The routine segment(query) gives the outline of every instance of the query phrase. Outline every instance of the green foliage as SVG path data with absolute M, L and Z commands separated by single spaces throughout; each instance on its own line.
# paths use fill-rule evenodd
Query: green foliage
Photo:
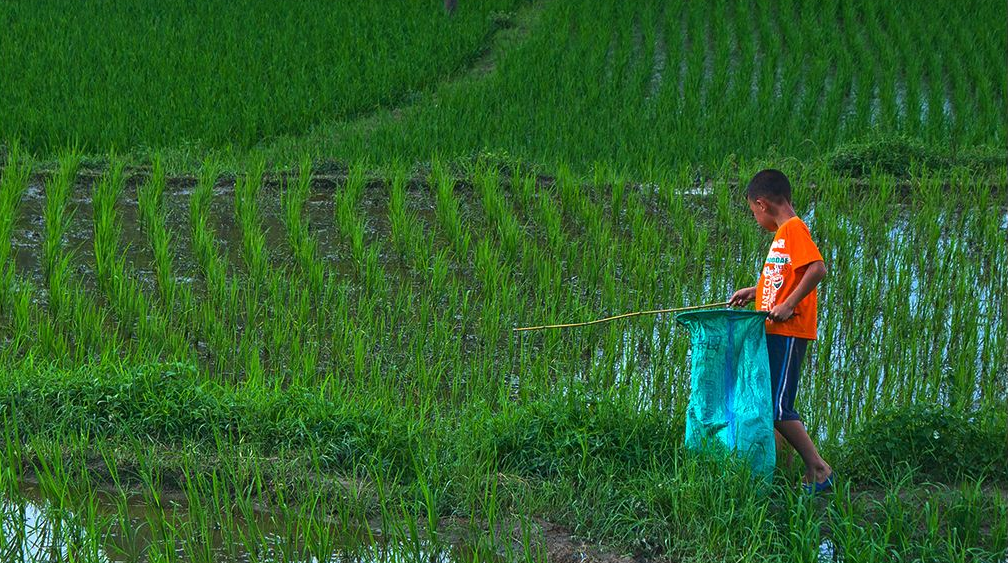
M 479 50 L 484 37 L 495 28 L 491 14 L 514 7 L 513 0 L 482 2 L 447 18 L 437 2 L 351 3 L 299 2 L 283 6 L 260 0 L 194 6 L 185 2 L 171 1 L 155 5 L 133 0 L 119 3 L 90 5 L 64 1 L 44 3 L 10 2 L 0 5 L 0 20 L 7 24 L 0 40 L 0 73 L 8 78 L 0 110 L 0 132 L 23 141 L 31 150 L 55 151 L 73 142 L 90 151 L 168 148 L 187 150 L 246 148 L 272 136 L 303 133 L 321 121 L 343 119 L 400 102 L 459 68 Z
M 86 435 L 98 440 L 144 438 L 177 448 L 186 443 L 213 445 L 218 439 L 255 446 L 264 457 L 290 450 L 315 449 L 325 468 L 351 470 L 359 465 L 376 464 L 384 471 L 410 470 L 410 450 L 415 448 L 415 439 L 407 421 L 380 408 L 357 404 L 338 404 L 309 390 L 292 388 L 280 394 L 250 393 L 228 389 L 201 376 L 194 368 L 179 364 L 143 366 L 125 369 L 84 367 L 68 371 L 52 367 L 34 367 L 8 373 L 4 378 L 4 390 L 0 395 L 0 411 L 26 435 Z
M 1006 399 L 1008 254 L 1005 238 L 1006 41 L 1004 3 L 761 2 L 751 11 L 725 0 L 701 3 L 494 0 L 464 5 L 448 17 L 437 2 L 266 3 L 25 2 L 0 3 L 1 130 L 13 147 L 0 153 L 0 416 L 6 444 L 0 444 L 1 535 L 25 529 L 24 471 L 38 479 L 56 544 L 83 559 L 101 560 L 95 539 L 115 536 L 103 500 L 111 488 L 122 539 L 149 533 L 155 540 L 126 559 L 176 560 L 178 544 L 189 560 L 331 560 L 363 547 L 362 559 L 395 558 L 377 547 L 401 546 L 416 560 L 442 559 L 445 521 L 467 521 L 476 559 L 545 560 L 535 521 L 559 521 L 580 539 L 671 561 L 820 561 L 824 544 L 845 561 L 997 561 L 1008 547 Z M 820 337 L 809 357 L 798 408 L 841 477 L 832 497 L 804 499 L 784 473 L 768 491 L 736 460 L 694 455 L 682 448 L 682 410 L 688 398 L 688 342 L 663 315 L 576 330 L 512 334 L 513 325 L 578 321 L 622 312 L 720 301 L 753 278 L 769 243 L 738 196 L 738 185 L 763 165 L 785 169 L 831 274 L 819 289 Z M 172 486 L 186 498 L 183 517 L 161 496 Z M 262 529 L 254 514 L 268 504 L 278 511 Z M 138 490 L 145 503 L 142 522 L 130 516 Z M 179 168 L 188 173 L 203 160 L 195 182 L 170 176 Z M 522 531 L 522 554 L 506 532 Z M 380 517 L 383 541 L 370 531 Z
M 904 408 L 886 409 L 868 418 L 865 424 L 858 428 L 843 447 L 845 472 L 852 478 L 868 481 L 875 480 L 895 467 L 905 466 L 913 470 L 917 476 L 935 479 L 942 482 L 954 482 L 966 478 L 989 478 L 1008 484 L 1008 425 L 1005 420 L 1005 413 L 986 410 L 967 414 L 943 407 L 927 405 L 913 405 Z
M 658 413 L 637 410 L 633 406 L 608 397 L 592 397 L 571 389 L 567 395 L 506 409 L 490 420 L 483 437 L 487 442 L 481 445 L 481 451 L 491 452 L 496 463 L 502 470 L 532 477 L 549 478 L 561 475 L 575 476 L 585 467 L 601 468 L 626 473 L 638 472 L 653 466 L 667 466 L 681 449 L 683 430 L 682 420 Z
M 49 157 L 76 141 L 89 153 L 114 149 L 143 158 L 161 150 L 190 168 L 211 150 L 235 165 L 264 156 L 268 162 L 294 163 L 306 153 L 331 163 L 358 159 L 426 161 L 435 153 L 449 160 L 484 155 L 501 163 L 530 163 L 551 170 L 564 163 L 586 172 L 599 161 L 641 176 L 673 172 L 683 163 L 713 169 L 733 155 L 747 160 L 775 155 L 810 160 L 828 156 L 846 173 L 878 165 L 901 175 L 910 158 L 940 166 L 998 167 L 1006 140 L 1006 30 L 985 24 L 1008 17 L 1003 4 L 971 0 L 965 4 L 899 2 L 856 4 L 803 0 L 745 10 L 726 0 L 704 3 L 644 1 L 601 5 L 585 0 L 558 3 L 499 0 L 469 4 L 447 18 L 437 2 L 327 3 L 308 1 L 282 7 L 260 0 L 208 5 L 196 9 L 176 0 L 153 6 L 134 0 L 105 5 L 96 10 L 65 0 L 38 5 L 21 0 L 0 6 L 0 21 L 10 22 L 0 40 L 0 52 L 13 53 L 0 64 L 0 74 L 12 77 L 0 107 L 0 132 Z M 924 153 L 915 144 L 864 141 L 875 138 L 920 140 Z M 924 49 L 918 38 L 934 39 Z
M 915 171 L 923 169 L 939 172 L 947 172 L 954 168 L 961 168 L 975 172 L 992 172 L 1005 167 L 1006 159 L 1003 149 L 991 147 L 970 147 L 956 151 L 915 138 L 903 135 L 877 135 L 867 139 L 841 144 L 825 157 L 831 168 L 839 173 L 852 177 L 865 178 L 876 172 L 882 172 L 901 178 L 910 178 Z
M 672 172 L 685 163 L 711 170 L 732 155 L 748 160 L 773 156 L 812 160 L 829 155 L 835 147 L 874 135 L 906 135 L 934 147 L 954 147 L 954 157 L 968 159 L 973 146 L 985 160 L 1005 145 L 1008 116 L 1005 104 L 1006 32 L 979 23 L 1006 19 L 1005 5 L 971 0 L 965 8 L 936 2 L 923 7 L 907 2 L 849 4 L 841 1 L 765 3 L 748 10 L 725 1 L 701 3 L 648 1 L 600 4 L 582 0 L 572 2 L 536 4 L 516 17 L 521 39 L 494 53 L 493 71 L 445 83 L 430 97 L 359 122 L 326 125 L 300 139 L 263 148 L 272 158 L 283 159 L 292 149 L 330 155 L 379 158 L 389 155 L 416 161 L 435 153 L 450 158 L 467 158 L 480 152 L 555 169 L 565 163 L 585 173 L 597 162 L 630 169 L 638 178 L 657 171 Z M 986 29 L 983 42 L 971 38 L 978 28 Z M 934 38 L 929 48 L 921 49 L 919 37 Z

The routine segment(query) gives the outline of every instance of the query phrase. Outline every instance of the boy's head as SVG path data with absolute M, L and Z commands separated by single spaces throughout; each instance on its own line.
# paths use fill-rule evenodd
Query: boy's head
M 746 188 L 747 201 L 756 221 L 764 228 L 771 231 L 776 230 L 778 226 L 775 217 L 779 216 L 779 210 L 785 206 L 790 208 L 791 202 L 791 186 L 789 180 L 781 171 L 773 169 L 766 169 L 759 172 L 751 179 Z

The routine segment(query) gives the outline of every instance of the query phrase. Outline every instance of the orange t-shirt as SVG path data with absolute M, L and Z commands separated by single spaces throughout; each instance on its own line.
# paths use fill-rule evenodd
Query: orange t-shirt
M 799 217 L 793 217 L 779 226 L 768 254 L 756 288 L 756 311 L 771 311 L 774 306 L 784 301 L 794 290 L 802 278 L 804 273 L 801 269 L 809 264 L 823 259 L 816 245 L 812 240 L 809 229 Z M 815 340 L 817 336 L 817 293 L 814 289 L 798 303 L 791 318 L 782 322 L 767 321 L 766 328 L 767 333 Z

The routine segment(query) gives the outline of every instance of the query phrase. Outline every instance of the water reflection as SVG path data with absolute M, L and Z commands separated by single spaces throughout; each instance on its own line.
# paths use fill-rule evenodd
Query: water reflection
M 380 535 L 362 534 L 358 530 L 334 529 L 321 531 L 332 535 L 328 539 L 308 547 L 304 537 L 319 532 L 299 523 L 280 522 L 275 515 L 258 513 L 253 523 L 237 521 L 205 521 L 186 512 L 183 506 L 176 505 L 164 512 L 152 510 L 137 499 L 110 504 L 108 498 L 95 497 L 81 504 L 90 507 L 83 512 L 66 509 L 40 496 L 37 489 L 25 487 L 17 497 L 8 497 L 0 505 L 0 561 L 30 563 L 73 561 L 104 563 L 143 561 L 211 562 L 216 561 L 270 563 L 326 563 L 353 562 L 394 563 L 412 561 L 431 563 L 447 563 L 464 558 L 465 546 L 451 546 L 451 550 L 432 548 L 425 540 L 392 542 L 379 540 Z

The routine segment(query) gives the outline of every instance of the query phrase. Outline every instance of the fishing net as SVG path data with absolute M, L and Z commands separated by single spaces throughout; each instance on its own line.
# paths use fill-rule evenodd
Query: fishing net
M 766 312 L 741 311 L 719 309 L 686 312 L 676 316 L 676 320 L 690 330 L 692 351 L 691 374 L 691 395 L 687 409 L 685 443 L 688 449 L 709 451 L 726 449 L 749 460 L 754 474 L 768 478 L 772 475 L 776 460 L 769 367 L 765 331 Z

